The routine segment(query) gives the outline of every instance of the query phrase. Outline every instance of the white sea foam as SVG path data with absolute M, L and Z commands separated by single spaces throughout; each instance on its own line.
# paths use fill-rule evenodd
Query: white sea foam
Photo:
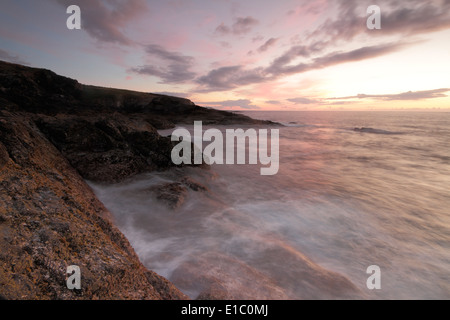
M 424 122 L 417 130 L 401 136 L 352 134 L 339 128 L 365 126 L 382 127 L 396 133 L 406 119 L 400 116 L 386 124 L 386 117 L 355 114 L 335 116 L 313 113 L 308 116 L 312 125 L 318 124 L 322 127 L 296 127 L 280 129 L 280 171 L 277 176 L 260 177 L 258 169 L 248 165 L 214 166 L 209 171 L 187 168 L 161 173 L 145 174 L 120 184 L 106 186 L 91 184 L 95 192 L 115 216 L 118 226 L 125 234 L 146 266 L 167 277 L 194 299 L 206 288 L 199 283 L 216 283 L 238 298 L 315 298 L 346 297 L 340 289 L 339 274 L 345 276 L 360 291 L 354 296 L 369 298 L 450 298 L 449 271 L 450 218 L 448 214 L 450 182 L 450 168 L 439 160 L 450 156 L 449 150 L 442 147 L 445 143 L 441 135 L 431 136 L 440 118 L 410 118 L 410 122 Z M 176 210 L 168 209 L 149 191 L 149 187 L 178 179 L 186 174 L 208 187 L 209 193 L 189 191 L 186 202 Z M 366 268 L 371 265 L 379 265 L 382 273 L 382 291 L 371 291 L 366 288 Z M 434 151 L 434 157 L 423 154 L 419 145 L 421 141 Z M 450 133 L 450 128 L 440 125 L 437 131 Z M 307 122 L 306 115 L 298 113 L 299 122 Z M 279 120 L 271 113 L 272 121 L 283 120 L 283 113 L 278 113 Z M 193 278 L 189 283 L 183 275 Z M 328 121 L 327 128 L 321 126 Z

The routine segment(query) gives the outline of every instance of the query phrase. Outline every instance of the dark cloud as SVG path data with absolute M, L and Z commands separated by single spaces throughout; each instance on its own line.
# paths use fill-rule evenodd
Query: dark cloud
M 241 99 L 237 100 L 230 100 L 215 102 L 204 102 L 199 104 L 204 105 L 206 105 L 211 107 L 222 108 L 238 107 L 244 109 L 260 109 L 260 107 L 253 105 L 251 100 L 245 99 Z
M 239 17 L 235 19 L 235 23 L 230 27 L 222 23 L 216 28 L 215 33 L 221 35 L 226 35 L 230 34 L 239 35 L 245 34 L 251 31 L 253 27 L 259 23 L 256 19 L 250 16 L 249 16 L 244 18 L 240 17 Z
M 450 92 L 450 88 L 444 88 L 440 89 L 421 91 L 412 91 L 396 94 L 380 94 L 376 95 L 370 94 L 359 94 L 354 96 L 350 96 L 333 98 L 327 98 L 322 100 L 318 100 L 302 97 L 290 99 L 287 99 L 287 101 L 297 104 L 304 105 L 314 104 L 325 105 L 346 105 L 358 103 L 357 99 L 358 100 L 370 99 L 374 100 L 391 101 L 413 101 L 447 97 L 446 92 Z
M 380 56 L 400 50 L 411 44 L 401 43 L 391 43 L 364 47 L 346 52 L 333 52 L 320 57 L 315 58 L 307 62 L 302 62 L 295 65 L 290 64 L 297 58 L 307 58 L 316 53 L 320 52 L 325 44 L 321 42 L 317 42 L 311 46 L 295 46 L 278 58 L 274 60 L 272 64 L 265 71 L 275 76 L 277 76 L 284 74 L 291 74 L 300 73 L 312 70 L 319 69 L 347 62 L 353 62 L 372 58 Z
M 374 4 L 373 1 L 367 1 L 341 0 L 339 3 L 337 19 L 329 19 L 308 35 L 305 40 L 322 39 L 326 41 L 329 45 L 338 43 L 340 41 L 349 41 L 362 34 L 368 34 L 372 36 L 404 35 L 416 35 L 445 29 L 450 27 L 450 2 L 438 0 L 425 1 L 421 0 L 411 0 L 406 2 L 387 0 L 380 0 L 376 3 L 381 9 L 381 30 L 368 30 L 366 27 L 367 15 L 366 10 L 368 6 Z
M 368 5 L 363 4 L 358 7 L 358 2 L 351 0 L 340 0 L 338 3 L 338 13 L 335 19 L 327 19 L 325 22 L 312 32 L 307 35 L 306 40 L 317 39 L 322 39 L 330 45 L 342 40 L 348 41 L 358 34 L 367 31 L 366 24 L 367 19 L 366 12 Z
M 393 33 L 414 34 L 426 33 L 445 29 L 450 27 L 450 2 L 431 1 L 429 2 L 421 2 L 415 5 L 406 6 L 382 15 L 382 26 L 383 32 Z
M 289 50 L 273 61 L 270 67 L 268 67 L 267 71 L 274 74 L 278 73 L 280 69 L 282 69 L 289 64 L 294 60 L 298 58 L 307 58 L 314 54 L 321 52 L 326 45 L 326 43 L 322 42 L 317 42 L 309 46 L 304 45 L 292 46 Z
M 293 103 L 296 104 L 302 105 L 315 104 L 319 104 L 320 102 L 320 101 L 312 99 L 301 97 L 296 98 L 288 99 L 288 101 Z
M 370 1 L 340 0 L 338 4 L 338 13 L 334 19 L 329 19 L 312 32 L 308 33 L 305 37 L 297 36 L 295 42 L 300 44 L 296 44 L 272 62 L 270 66 L 265 71 L 275 77 L 281 74 L 288 74 L 299 73 L 315 69 L 324 68 L 336 64 L 372 58 L 399 50 L 405 47 L 402 43 L 406 36 L 420 34 L 450 28 L 450 2 L 437 0 L 426 1 L 420 0 L 412 0 L 407 3 L 388 0 L 381 0 L 377 2 L 382 11 L 382 30 L 368 30 L 366 26 L 367 16 L 366 10 L 369 5 L 374 4 Z M 364 47 L 348 52 L 341 53 L 337 52 L 330 53 L 342 43 L 353 43 L 358 46 L 357 41 L 361 35 L 377 36 L 379 44 L 368 47 Z M 381 37 L 397 35 L 399 43 L 383 43 Z M 302 59 L 305 61 L 292 65 L 293 61 Z M 312 57 L 317 57 L 311 61 L 306 61 Z
M 194 78 L 196 74 L 192 72 L 186 70 L 183 66 L 179 65 L 170 65 L 167 67 L 146 65 L 141 67 L 133 68 L 129 71 L 142 75 L 154 76 L 161 79 L 163 83 L 181 83 L 190 80 Z
M 179 83 L 191 80 L 195 78 L 196 74 L 190 70 L 194 63 L 194 58 L 180 54 L 180 53 L 169 51 L 158 45 L 147 45 L 145 50 L 155 62 L 151 65 L 146 65 L 131 69 L 130 71 L 138 74 L 145 75 L 155 76 L 162 79 L 163 83 Z
M 275 60 L 269 67 L 263 68 L 245 69 L 241 66 L 224 67 L 210 71 L 207 75 L 197 79 L 197 83 L 202 86 L 201 91 L 209 92 L 212 91 L 220 91 L 233 89 L 240 86 L 262 82 L 276 79 L 281 76 L 301 73 L 313 70 L 320 69 L 343 63 L 364 60 L 380 56 L 397 51 L 408 45 L 403 43 L 393 43 L 381 45 L 365 47 L 346 52 L 337 52 L 313 59 L 307 62 L 301 63 L 294 65 L 290 64 L 297 54 L 302 57 L 308 54 L 302 48 L 293 51 L 295 54 L 290 54 L 288 58 L 285 56 Z
M 384 44 L 375 46 L 370 46 L 364 47 L 350 51 L 346 52 L 337 52 L 329 54 L 323 57 L 317 58 L 312 61 L 314 62 L 307 67 L 310 69 L 318 69 L 342 63 L 359 61 L 368 59 L 388 54 L 394 52 L 398 51 L 410 45 L 406 43 L 392 43 L 388 44 Z
M 28 63 L 22 59 L 22 58 L 17 55 L 11 54 L 11 53 L 4 50 L 0 49 L 0 60 L 6 61 L 12 63 L 20 64 L 24 65 L 28 65 Z
M 133 44 L 133 41 L 126 36 L 124 31 L 128 23 L 131 22 L 139 16 L 148 11 L 146 0 L 114 0 L 110 1 L 104 0 L 52 0 L 66 8 L 71 5 L 77 5 L 81 8 L 82 27 L 90 36 L 100 41 L 129 45 Z
M 303 1 L 298 4 L 297 3 L 297 7 L 287 11 L 286 15 L 289 16 L 305 14 L 312 14 L 317 15 L 324 11 L 329 4 L 329 2 L 327 1 Z
M 376 3 L 381 9 L 382 30 L 367 30 L 366 23 L 368 16 L 366 10 L 374 1 L 364 0 L 360 1 L 352 0 L 338 0 L 337 5 L 337 13 L 335 17 L 327 20 L 314 30 L 304 36 L 300 35 L 293 38 L 294 44 L 290 49 L 273 61 L 266 71 L 273 74 L 301 72 L 349 61 L 360 60 L 387 53 L 403 48 L 390 44 L 383 43 L 383 37 L 387 36 L 391 37 L 397 35 L 399 43 L 405 40 L 405 36 L 414 35 L 450 28 L 450 1 L 433 0 L 429 1 L 413 0 L 406 2 L 387 0 L 380 0 Z M 344 43 L 353 43 L 357 46 L 357 40 L 366 35 L 377 37 L 378 47 L 373 46 L 359 49 L 346 53 L 329 53 Z M 302 62 L 292 67 L 292 62 L 300 58 L 305 59 L 323 56 L 311 62 Z
M 193 57 L 183 55 L 177 52 L 172 52 L 168 51 L 161 46 L 159 45 L 152 44 L 150 45 L 145 46 L 145 51 L 149 54 L 157 57 L 161 59 L 172 63 L 185 65 L 186 66 L 190 65 L 193 63 L 194 59 Z
M 208 87 L 212 89 L 215 88 L 219 90 L 223 90 L 232 89 L 235 85 L 232 83 L 234 78 L 238 75 L 242 68 L 241 66 L 231 66 L 227 67 L 222 67 L 217 69 L 211 70 L 208 74 L 197 79 L 197 82 L 201 85 Z
M 231 32 L 231 28 L 227 26 L 223 23 L 222 23 L 216 28 L 215 33 L 223 35 L 230 34 Z
M 254 26 L 258 24 L 258 20 L 255 19 L 250 16 L 249 16 L 245 18 L 237 18 L 236 22 L 233 25 L 233 33 L 238 35 L 247 33 L 252 30 L 250 29 Z
M 450 0 L 411 0 L 407 2 L 387 0 L 378 0 L 376 4 L 382 8 L 382 30 L 367 30 L 366 25 L 367 16 L 366 9 L 374 1 L 338 0 L 336 16 L 327 20 L 314 30 L 304 36 L 299 34 L 294 45 L 266 66 L 255 68 L 246 68 L 242 66 L 229 66 L 212 70 L 195 80 L 200 86 L 199 90 L 206 92 L 233 89 L 237 87 L 272 80 L 284 75 L 294 74 L 327 67 L 343 63 L 373 58 L 394 52 L 407 46 L 401 42 L 405 37 L 450 28 Z M 91 36 L 99 41 L 129 45 L 137 44 L 126 35 L 128 25 L 150 9 L 146 0 L 51 0 L 66 8 L 74 3 L 82 8 L 82 28 Z M 157 45 L 145 46 L 146 51 L 155 61 L 132 69 L 135 73 L 159 77 L 165 83 L 179 83 L 193 80 L 197 76 L 192 70 L 194 63 L 193 58 L 176 52 L 170 52 Z M 247 35 L 260 22 L 252 16 L 237 17 L 231 24 L 222 23 L 216 29 L 216 35 Z M 277 43 L 277 38 L 271 38 L 250 53 L 266 52 Z M 376 36 L 377 45 L 358 47 L 360 36 Z M 19 58 L 0 51 L 0 58 L 7 60 L 19 62 Z M 356 49 L 345 52 L 336 51 L 342 43 L 352 45 Z M 383 43 L 383 36 L 389 36 L 389 42 L 395 34 L 400 41 L 397 43 Z M 263 41 L 262 36 L 255 36 L 253 42 Z M 302 6 L 308 9 L 311 5 L 305 1 Z M 223 48 L 228 48 L 230 44 L 222 41 Z
M 260 35 L 258 35 L 252 38 L 252 42 L 258 42 L 264 40 L 264 37 Z
M 202 89 L 198 91 L 203 91 L 207 92 L 212 91 L 222 91 L 232 89 L 241 86 L 256 83 L 262 82 L 266 79 L 263 68 L 257 68 L 249 70 L 245 70 L 242 66 L 230 66 L 228 67 L 223 67 L 210 71 L 208 74 L 197 79 L 196 82 L 201 85 Z
M 276 105 L 280 105 L 281 103 L 281 101 L 275 100 L 269 100 L 264 102 L 267 104 Z
M 361 99 L 372 99 L 389 101 L 402 100 L 421 100 L 439 98 L 448 96 L 445 93 L 450 91 L 450 88 L 443 88 L 441 89 L 430 90 L 422 91 L 414 91 L 416 92 L 411 91 L 397 94 L 382 94 L 378 95 L 364 94 L 359 94 L 355 96 L 343 97 L 326 99 L 329 100 L 338 100 Z
M 271 38 L 268 40 L 256 50 L 261 53 L 267 51 L 268 49 L 276 44 L 278 40 L 278 38 Z
M 228 49 L 232 48 L 232 46 L 229 42 L 223 41 L 221 41 L 220 44 L 223 48 L 227 48 Z
M 296 14 L 296 10 L 294 9 L 289 10 L 286 14 L 286 15 L 290 16 Z

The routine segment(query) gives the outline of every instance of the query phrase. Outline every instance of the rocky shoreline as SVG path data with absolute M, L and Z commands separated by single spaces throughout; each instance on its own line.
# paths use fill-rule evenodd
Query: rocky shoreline
M 0 61 L 0 299 L 184 299 L 188 298 L 167 280 L 144 267 L 126 238 L 113 224 L 111 215 L 84 180 L 106 183 L 117 182 L 140 173 L 170 169 L 173 165 L 169 156 L 173 146 L 169 138 L 160 136 L 156 130 L 171 128 L 180 123 L 191 124 L 196 120 L 211 125 L 244 124 L 269 125 L 274 123 L 255 120 L 242 115 L 199 107 L 187 99 L 121 90 L 82 85 L 75 80 L 59 76 L 48 70 L 31 68 Z M 182 179 L 179 183 L 165 186 L 154 192 L 170 206 L 176 206 L 180 199 L 174 193 L 182 196 L 188 190 L 205 191 L 194 180 Z M 81 268 L 83 285 L 81 290 L 68 290 L 66 286 L 66 267 L 77 264 Z

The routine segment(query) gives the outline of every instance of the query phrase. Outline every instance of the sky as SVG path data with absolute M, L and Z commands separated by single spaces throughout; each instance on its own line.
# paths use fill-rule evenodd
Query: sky
M 198 105 L 231 110 L 381 110 L 394 109 L 435 110 L 450 109 L 450 0 L 413 0 L 403 1 L 381 0 L 317 0 L 311 1 L 295 0 L 44 0 L 2 0 L 0 4 L 0 60 L 48 69 L 86 84 L 179 96 L 189 98 Z M 66 12 L 69 5 L 79 5 L 81 12 L 81 30 L 68 30 L 66 23 L 70 15 Z M 377 5 L 381 10 L 381 29 L 368 30 L 367 21 L 371 14 L 366 11 L 370 5 Z

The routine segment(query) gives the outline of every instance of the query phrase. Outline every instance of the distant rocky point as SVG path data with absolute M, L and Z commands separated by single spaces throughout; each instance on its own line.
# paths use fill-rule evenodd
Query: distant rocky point
M 18 112 L 27 112 L 52 116 L 62 115 L 93 116 L 106 116 L 110 118 L 118 114 L 129 116 L 138 117 L 158 129 L 168 129 L 179 123 L 191 124 L 195 121 L 202 121 L 206 124 L 216 125 L 239 124 L 274 124 L 273 122 L 256 120 L 241 114 L 201 107 L 196 105 L 188 99 L 163 95 L 84 85 L 75 80 L 58 75 L 49 70 L 32 68 L 0 61 L 0 105 L 2 110 Z

